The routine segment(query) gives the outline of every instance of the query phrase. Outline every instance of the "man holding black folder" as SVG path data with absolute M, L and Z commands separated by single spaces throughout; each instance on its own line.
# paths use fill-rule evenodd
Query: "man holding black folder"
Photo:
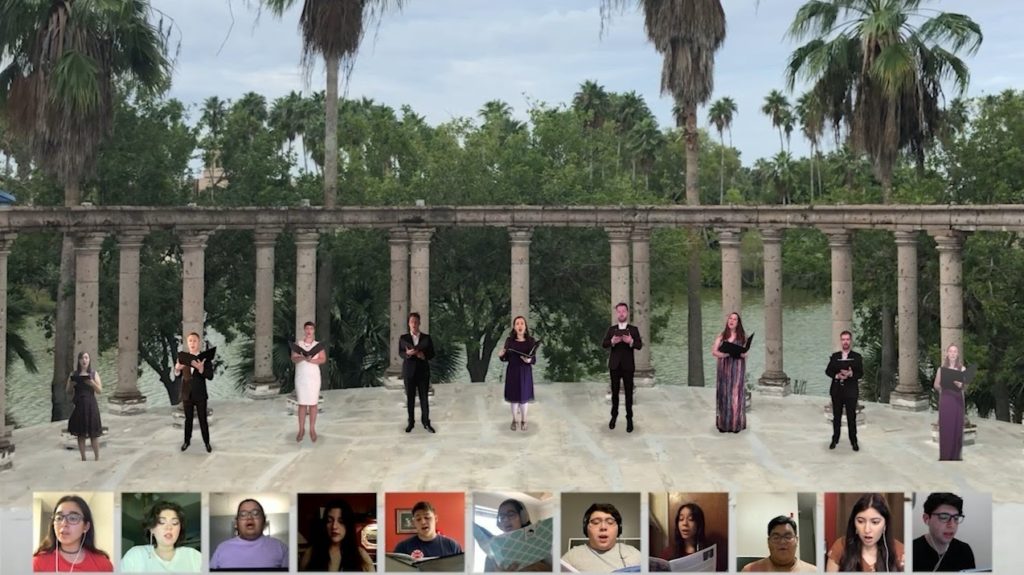
M 608 365 L 610 374 L 612 390 L 612 403 L 609 429 L 615 429 L 618 413 L 620 385 L 625 384 L 625 404 L 628 434 L 633 431 L 633 399 L 635 366 L 634 361 L 634 350 L 642 349 L 642 342 L 638 328 L 628 323 L 629 306 L 625 303 L 620 301 L 615 307 L 617 323 L 609 327 L 602 344 L 603 348 L 610 348 L 610 352 Z
M 863 375 L 863 360 L 860 354 L 852 350 L 852 332 L 844 330 L 840 335 L 841 350 L 832 354 L 825 372 L 832 380 L 830 391 L 832 401 L 833 419 L 833 434 L 829 448 L 834 450 L 840 438 L 842 413 L 845 409 L 850 440 L 854 451 L 859 451 L 856 426 L 856 412 L 859 395 L 859 381 Z
M 184 429 L 184 440 L 180 451 L 184 451 L 189 447 L 192 434 L 194 413 L 197 409 L 201 433 L 207 452 L 212 452 L 207 415 L 207 405 L 208 397 L 206 381 L 213 379 L 214 371 L 212 361 L 216 347 L 200 353 L 200 336 L 193 331 L 186 338 L 188 352 L 179 352 L 174 369 L 175 378 L 181 378 L 181 397 L 185 414 Z
M 432 433 L 436 432 L 431 424 L 429 416 L 429 402 L 428 395 L 430 376 L 429 362 L 434 356 L 434 348 L 431 337 L 427 334 L 419 331 L 421 318 L 419 313 L 413 312 L 408 315 L 409 333 L 400 336 L 399 343 L 399 353 L 403 359 L 402 376 L 404 380 L 407 402 L 408 421 L 405 432 L 411 432 L 415 424 L 415 401 L 418 394 L 421 407 L 421 420 L 425 429 Z

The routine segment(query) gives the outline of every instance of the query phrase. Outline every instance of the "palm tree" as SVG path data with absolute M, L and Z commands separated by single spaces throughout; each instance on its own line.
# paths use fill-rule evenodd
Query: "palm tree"
M 579 91 L 573 97 L 573 107 L 586 117 L 585 126 L 592 129 L 599 129 L 611 113 L 611 103 L 609 95 L 602 86 L 591 80 L 586 80 L 580 87 Z
M 632 180 L 636 180 L 636 171 L 638 163 L 645 178 L 645 190 L 649 190 L 649 175 L 659 151 L 666 142 L 653 116 L 642 120 L 631 129 L 628 142 L 629 150 L 632 156 Z
M 65 206 L 78 206 L 81 198 L 81 182 L 94 165 L 99 146 L 112 130 L 114 104 L 113 100 L 117 85 L 123 82 L 140 92 L 156 92 L 167 88 L 171 68 L 166 56 L 167 42 L 166 30 L 156 28 L 148 22 L 152 11 L 148 0 L 110 0 L 103 2 L 64 0 L 0 0 L 0 61 L 8 64 L 0 73 L 0 106 L 12 131 L 28 146 L 33 161 L 64 188 Z M 66 234 L 62 240 L 60 281 L 56 294 L 52 420 L 66 419 L 70 409 L 63 390 L 64 379 L 73 366 L 72 341 L 74 262 L 72 237 Z
M 286 96 L 275 99 L 271 107 L 268 122 L 270 126 L 287 144 L 287 153 L 292 154 L 294 141 L 304 132 L 304 119 L 302 115 L 302 103 L 304 99 L 300 93 L 292 91 Z
M 975 53 L 983 40 L 980 27 L 966 15 L 942 12 L 926 15 L 920 7 L 924 0 L 810 0 L 799 9 L 789 29 L 789 35 L 799 41 L 810 40 L 792 54 L 786 71 L 791 88 L 797 79 L 806 80 L 823 96 L 827 109 L 844 112 L 854 148 L 871 158 L 886 202 L 891 198 L 893 169 L 900 150 L 909 149 L 919 161 L 941 124 L 940 104 L 943 98 L 942 81 L 951 80 L 959 96 L 965 92 L 969 82 L 969 72 L 965 63 L 957 56 L 958 52 Z
M 686 155 L 686 199 L 688 205 L 700 205 L 698 152 L 699 136 L 697 125 L 697 106 L 708 101 L 713 90 L 714 55 L 725 39 L 725 14 L 720 0 L 601 0 L 602 22 L 608 21 L 612 10 L 633 4 L 642 9 L 645 17 L 645 29 L 649 39 L 663 58 L 661 92 L 671 94 L 681 113 L 677 121 L 683 127 Z M 688 273 L 688 383 L 692 386 L 704 386 L 700 291 L 701 283 L 700 252 L 702 245 L 699 234 L 690 232 Z
M 814 91 L 809 91 L 799 97 L 796 104 L 796 111 L 803 136 L 809 141 L 811 147 L 810 170 L 810 196 L 812 203 L 814 199 L 814 178 L 816 163 L 820 153 L 821 139 L 824 133 L 825 111 L 820 100 Z M 820 169 L 818 173 L 819 185 L 821 180 Z
M 725 167 L 724 162 L 725 153 L 724 138 L 724 131 L 730 130 L 734 116 L 737 112 L 737 106 L 734 100 L 730 97 L 724 97 L 715 101 L 711 106 L 709 110 L 709 120 L 715 127 L 720 137 L 721 166 L 720 167 L 720 193 L 719 204 L 724 203 L 724 171 Z
M 765 98 L 765 102 L 761 109 L 762 112 L 770 118 L 773 127 L 779 130 L 780 142 L 780 151 L 784 151 L 784 133 L 788 115 L 790 110 L 790 103 L 783 93 L 777 89 L 773 89 Z M 790 131 L 792 130 L 791 121 L 790 119 Z

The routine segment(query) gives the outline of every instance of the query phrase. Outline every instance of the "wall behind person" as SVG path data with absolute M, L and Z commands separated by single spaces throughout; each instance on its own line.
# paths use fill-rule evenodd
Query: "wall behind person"
M 216 549 L 217 545 L 237 535 L 235 528 L 235 518 L 238 506 L 244 499 L 253 499 L 259 502 L 264 510 L 267 523 L 263 534 L 277 539 L 289 545 L 291 495 L 284 494 L 262 493 L 243 493 L 239 494 L 221 493 L 214 493 L 209 495 L 209 538 L 211 555 Z
M 799 514 L 797 493 L 736 493 L 736 516 L 738 520 L 736 531 L 736 556 L 741 557 L 764 557 L 768 555 L 767 532 L 767 523 L 778 515 L 788 516 L 797 521 Z M 803 533 L 799 533 L 801 550 L 813 537 L 805 538 Z
M 853 505 L 865 493 L 826 493 L 824 497 L 825 515 L 825 546 L 820 554 L 823 558 L 837 539 L 845 536 L 847 526 Z M 903 539 L 905 531 L 904 503 L 905 493 L 881 493 L 886 502 L 890 512 L 892 523 L 887 529 L 892 529 L 895 539 L 907 544 Z
M 422 492 L 420 493 L 388 493 L 385 497 L 385 501 L 386 547 L 388 552 L 393 552 L 399 542 L 415 534 L 397 532 L 396 509 L 411 509 L 418 501 L 429 501 L 434 508 L 437 516 L 437 532 L 457 541 L 465 550 L 465 495 L 460 492 Z
M 585 512 L 593 503 L 609 503 L 615 506 L 623 517 L 621 538 L 638 540 L 629 542 L 640 549 L 640 545 L 636 542 L 641 538 L 642 531 L 640 523 L 640 506 L 641 502 L 639 493 L 562 493 L 561 498 L 561 521 L 560 548 L 563 555 L 570 547 L 570 538 L 586 538 L 583 521 Z
M 183 545 L 201 551 L 201 495 L 197 493 L 123 493 L 121 497 L 122 520 L 121 525 L 121 556 L 134 546 L 148 544 L 150 540 L 150 531 L 143 526 L 144 518 L 154 503 L 161 501 L 168 501 L 180 505 L 185 513 L 186 533 Z
M 991 495 L 974 492 L 960 492 L 955 494 L 964 500 L 963 508 L 964 520 L 959 526 L 957 530 L 956 538 L 970 545 L 975 557 L 976 567 L 981 568 L 993 567 L 992 548 L 992 504 Z M 910 519 L 912 526 L 913 538 L 917 538 L 927 533 L 927 527 L 922 518 L 924 513 L 923 505 L 930 492 L 914 493 L 913 511 Z M 999 565 L 1000 570 L 1008 566 Z
M 93 517 L 94 542 L 97 548 L 107 553 L 116 567 L 118 561 L 114 545 L 115 536 L 114 517 L 114 497 L 112 492 L 35 492 L 33 496 L 33 531 L 35 535 L 29 555 L 36 549 L 46 535 L 52 522 L 53 511 L 57 501 L 65 495 L 79 495 L 88 505 Z

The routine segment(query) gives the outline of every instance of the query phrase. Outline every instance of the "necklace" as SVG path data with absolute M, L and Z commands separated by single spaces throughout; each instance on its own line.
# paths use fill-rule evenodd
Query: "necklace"
M 71 566 L 68 573 L 72 573 L 79 560 L 80 555 L 82 551 L 83 546 L 80 542 L 80 545 L 76 553 L 73 561 L 68 561 L 65 559 L 66 562 L 70 563 Z M 59 563 L 59 556 L 63 553 L 71 553 L 64 551 L 61 547 L 59 542 L 57 548 L 57 553 L 55 553 L 55 565 L 54 572 L 60 572 L 58 567 Z

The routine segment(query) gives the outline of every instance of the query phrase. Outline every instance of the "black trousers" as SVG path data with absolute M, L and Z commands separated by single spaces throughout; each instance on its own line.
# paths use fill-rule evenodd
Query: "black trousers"
M 844 386 L 851 384 L 844 384 L 833 382 L 830 391 L 832 400 L 833 422 L 833 441 L 838 441 L 841 434 L 841 417 L 845 408 L 848 425 L 848 432 L 851 443 L 857 442 L 857 431 L 856 427 L 858 395 L 856 388 L 848 389 Z
M 430 424 L 429 411 L 429 400 L 428 396 L 429 384 L 428 380 L 420 378 L 414 380 L 408 378 L 404 380 L 407 402 L 408 422 L 412 424 L 415 420 L 415 404 L 416 396 L 419 396 L 421 408 L 421 422 L 424 424 Z
M 192 437 L 194 412 L 198 409 L 198 415 L 201 433 L 203 439 L 205 444 L 210 444 L 210 438 L 207 415 L 207 400 L 194 400 L 187 399 L 183 401 L 185 417 L 184 430 L 184 439 L 185 443 L 190 443 Z
M 626 416 L 628 420 L 632 420 L 633 416 L 634 370 L 610 369 L 612 398 L 611 417 L 617 417 L 619 410 L 619 394 L 622 383 L 625 383 L 625 404 Z

